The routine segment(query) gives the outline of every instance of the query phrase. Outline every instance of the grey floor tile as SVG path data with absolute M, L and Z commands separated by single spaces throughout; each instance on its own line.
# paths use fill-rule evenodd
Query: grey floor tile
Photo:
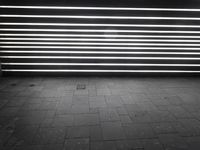
M 120 122 L 105 122 L 107 123 L 102 123 L 102 127 L 103 137 L 104 140 L 114 140 L 125 139 L 125 135 L 124 131 Z
M 157 137 L 157 136 L 153 130 L 153 129 L 150 125 L 146 124 L 126 124 L 128 125 L 124 125 L 123 127 L 125 131 L 126 137 L 129 139 L 140 139 L 153 138 Z
M 89 150 L 89 138 L 81 138 L 79 139 L 66 139 L 64 145 L 64 149 L 62 150 Z
M 142 143 L 144 147 L 144 150 L 164 150 L 164 148 L 161 142 L 157 139 L 145 139 L 147 140 L 142 140 Z
M 66 138 L 70 138 L 68 139 L 75 138 L 89 138 L 90 136 L 90 130 L 89 126 L 78 126 L 74 127 L 70 127 L 68 128 L 68 132 Z
M 100 119 L 102 122 L 113 121 L 119 121 L 120 119 L 120 118 L 118 114 L 116 109 L 114 108 L 101 108 L 99 109 L 100 113 Z
M 152 127 L 155 132 L 155 133 L 160 134 L 174 133 L 178 132 L 177 131 L 173 125 L 173 123 L 154 123 L 150 125 L 152 126 Z
M 77 114 L 79 115 L 74 115 L 74 125 L 76 126 L 91 125 L 98 125 L 99 123 L 99 115 L 97 114 Z
M 182 137 L 177 134 L 161 134 L 163 135 L 159 135 L 159 139 L 163 145 L 165 149 L 177 150 L 179 149 L 184 150 L 188 150 L 188 148 L 189 148 L 187 143 L 186 142 L 183 137 Z
M 57 127 L 62 126 L 73 126 L 74 124 L 74 116 L 72 115 L 58 115 L 60 116 L 56 116 L 53 121 L 52 126 L 56 127 L 59 126 Z
M 102 129 L 100 125 L 96 125 L 98 126 L 89 126 L 90 132 L 90 140 L 93 141 L 99 141 L 103 140 Z
M 86 105 L 87 104 L 83 104 L 81 105 L 72 105 L 71 109 L 71 113 L 74 114 L 80 114 L 89 113 L 89 105 L 88 104 Z
M 199 87 L 200 80 L 197 78 L 184 78 L 186 77 L 170 78 L 151 77 L 141 78 L 131 77 L 123 78 L 115 77 L 111 78 L 101 77 L 102 78 L 88 77 L 78 78 L 74 77 L 62 78 L 52 77 L 17 78 L 4 77 L 0 79 L 0 140 L 3 142 L 5 150 L 13 150 L 13 148 L 21 150 L 74 150 L 80 149 L 83 150 L 157 150 L 199 150 L 200 137 L 200 93 Z M 79 90 L 76 89 L 77 84 L 85 84 L 87 89 Z

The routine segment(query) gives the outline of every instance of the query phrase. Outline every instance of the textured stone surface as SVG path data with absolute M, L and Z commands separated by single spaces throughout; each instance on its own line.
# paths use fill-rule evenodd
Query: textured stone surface
M 90 77 L 86 78 L 45 78 L 41 77 L 29 78 L 6 78 L 0 78 L 0 149 L 11 150 L 75 150 L 79 149 L 84 150 L 140 150 L 200 150 L 200 78 L 160 78 L 156 77 L 152 78 L 148 77 L 142 78 L 96 78 Z M 84 84 L 87 88 L 78 90 L 76 88 L 78 84 Z

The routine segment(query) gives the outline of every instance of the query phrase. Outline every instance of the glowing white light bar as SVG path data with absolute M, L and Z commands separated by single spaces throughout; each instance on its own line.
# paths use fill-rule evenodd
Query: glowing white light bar
M 180 31 L 164 30 L 108 30 L 94 29 L 96 30 L 90 29 L 26 29 L 10 28 L 0 28 L 0 31 L 29 31 L 33 32 L 33 31 L 50 32 L 88 32 L 86 33 L 91 32 L 97 32 L 112 33 L 112 32 L 116 33 L 120 32 L 119 33 L 125 32 L 123 33 L 186 33 L 199 34 L 200 32 L 200 31 Z M 106 36 L 105 34 L 104 36 Z
M 200 36 L 172 36 L 164 35 L 166 36 L 158 35 L 114 35 L 110 34 L 98 35 L 91 34 L 93 35 L 87 34 L 0 34 L 0 36 L 25 36 L 29 37 L 36 36 L 42 37 L 40 36 L 55 37 L 98 37 L 109 38 L 107 37 L 117 38 L 121 37 L 128 38 L 193 38 L 197 39 L 195 38 L 200 38 Z
M 19 40 L 23 41 L 21 40 L 28 41 L 110 41 L 114 42 L 118 41 L 122 41 L 131 42 L 129 41 L 135 42 L 136 40 L 136 42 L 140 41 L 141 43 L 141 41 L 150 42 L 200 42 L 200 40 L 171 40 L 167 39 L 163 40 L 157 39 L 107 39 L 109 38 L 104 39 L 86 38 L 0 38 L 0 40 L 4 40 L 2 41 L 8 40 L 21 41 Z
M 57 18 L 74 19 L 72 18 L 77 19 L 125 19 L 129 20 L 129 19 L 146 20 L 144 19 L 149 20 L 200 20 L 200 18 L 194 17 L 151 17 L 135 16 L 85 16 L 69 15 L 13 15 L 3 14 L 1 15 L 0 16 L 1 17 L 9 17 L 16 18 L 14 17 L 19 18 L 19 17 L 24 18 Z
M 162 44 L 164 43 L 98 43 L 82 42 L 66 42 L 68 43 L 62 42 L 0 42 L 0 44 L 15 44 L 32 45 L 36 45 L 34 44 L 39 45 L 114 45 L 121 46 L 119 45 L 128 46 L 135 46 L 133 45 L 137 46 L 141 45 L 142 46 L 200 46 L 200 44 L 173 44 L 169 43 L 171 44 L 166 43 Z
M 180 8 L 137 8 L 121 7 L 78 7 L 64 6 L 66 7 L 58 6 L 14 6 L 12 5 L 8 6 L 2 5 L 4 6 L 0 6 L 0 8 L 12 8 L 29 9 L 70 9 L 74 10 L 72 9 L 79 10 L 130 10 L 128 11 L 132 10 L 147 11 L 200 11 L 200 9 L 196 9 Z
M 40 53 L 61 54 L 68 54 L 72 53 L 77 54 L 159 54 L 159 55 L 163 54 L 172 55 L 170 54 L 175 55 L 179 55 L 177 54 L 184 55 L 200 55 L 200 52 L 126 52 L 122 51 L 124 52 L 119 51 L 115 52 L 117 51 L 11 51 L 1 50 L 0 53 Z
M 34 49 L 32 48 L 41 49 L 107 49 L 105 50 L 110 49 L 120 49 L 125 50 L 123 49 L 130 50 L 136 49 L 149 50 L 200 50 L 200 48 L 193 48 L 177 47 L 113 47 L 113 46 L 108 47 L 104 46 L 106 47 L 92 46 L 0 46 L 0 48 L 19 48 Z
M 200 60 L 200 58 L 196 58 L 192 57 L 193 58 L 187 57 L 101 57 L 89 56 L 91 57 L 85 56 L 0 56 L 0 58 L 17 58 L 32 59 L 36 59 L 34 58 L 39 59 L 121 59 L 119 60 L 129 59 L 134 60 L 138 59 L 138 60 L 142 59 L 151 60 Z
M 200 64 L 143 64 L 137 63 L 133 64 L 119 63 L 0 63 L 3 65 L 36 65 L 40 66 L 44 65 L 51 66 L 159 66 L 174 67 L 174 66 L 177 67 L 177 66 L 180 67 L 200 67 Z
M 45 69 L 2 69 L 3 72 L 56 72 L 54 73 L 59 72 L 103 72 L 107 73 L 107 72 L 109 73 L 111 72 L 120 73 L 118 72 L 123 73 L 138 73 L 136 72 L 141 73 L 200 73 L 200 71 L 183 70 L 77 70 L 79 69 L 73 70 L 75 69 L 66 70 L 62 69 L 64 70 L 53 69 L 49 70 L 51 69 L 46 70 L 48 69 L 43 70 Z
M 101 26 L 106 27 L 159 27 L 176 28 L 200 28 L 200 26 L 198 25 L 168 25 L 152 24 L 94 24 L 86 23 L 88 24 L 80 23 L 21 23 L 7 22 L 4 22 L 0 23 L 0 25 L 20 25 L 37 26 L 87 26 L 85 27 L 89 26 L 96 27 L 94 26 L 103 27 Z

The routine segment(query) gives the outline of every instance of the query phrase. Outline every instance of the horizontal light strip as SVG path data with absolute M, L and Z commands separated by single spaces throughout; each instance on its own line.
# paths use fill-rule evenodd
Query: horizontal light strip
M 161 54 L 177 55 L 181 54 L 179 55 L 200 55 L 200 52 L 126 52 L 122 51 L 124 52 L 108 51 L 13 51 L 1 50 L 0 53 L 41 53 L 58 54 L 68 54 L 72 53 L 77 54 L 158 54 L 162 55 Z
M 200 11 L 200 9 L 196 9 L 182 8 L 137 8 L 121 7 L 78 7 L 64 6 L 66 7 L 58 6 L 14 6 L 12 5 L 8 6 L 2 5 L 4 6 L 0 6 L 0 8 L 13 8 L 30 9 L 70 9 L 74 10 L 72 9 L 83 10 L 132 10 L 149 11 Z
M 135 60 L 134 59 L 138 60 L 142 59 L 151 60 L 200 60 L 200 58 L 196 58 L 192 57 L 193 58 L 187 57 L 101 57 L 89 56 L 91 57 L 85 56 L 0 56 L 0 58 L 23 58 L 27 59 L 31 58 L 36 59 L 34 58 L 39 59 L 118 59 L 122 60 L 125 59 L 131 59 Z
M 0 40 L 4 40 L 2 41 L 9 40 L 18 41 L 22 40 L 27 41 L 110 41 L 114 42 L 119 41 L 124 41 L 128 42 L 133 41 L 131 42 L 137 41 L 138 43 L 138 41 L 142 42 L 140 41 L 151 42 L 200 42 L 200 40 L 172 40 L 166 39 L 168 40 L 152 39 L 107 39 L 109 38 L 104 39 L 86 38 L 0 38 Z
M 36 65 L 40 66 L 44 65 L 51 66 L 164 66 L 168 67 L 172 66 L 173 68 L 173 66 L 178 67 L 176 66 L 185 67 L 200 67 L 200 64 L 140 64 L 138 63 L 134 64 L 118 63 L 0 63 L 3 65 Z
M 106 47 L 92 46 L 0 46 L 0 48 L 26 48 L 30 49 L 34 48 L 41 49 L 121 49 L 125 50 L 123 49 L 130 50 L 136 49 L 149 50 L 200 50 L 200 48 L 193 48 L 177 47 L 112 47 L 114 46 L 110 47 Z
M 159 36 L 155 35 L 114 35 L 110 34 L 109 36 L 109 34 L 99 35 L 81 34 L 0 34 L 0 36 L 28 36 L 26 37 L 39 36 L 56 37 L 101 37 L 105 38 L 109 37 L 116 38 L 120 37 L 129 38 L 145 38 L 143 37 L 148 38 L 200 38 L 200 36 L 171 36 L 165 35 L 167 36 L 157 35 Z
M 106 72 L 104 73 L 109 72 L 107 73 L 111 72 L 120 73 L 118 72 L 123 73 L 138 73 L 136 72 L 141 73 L 139 72 L 144 73 L 200 73 L 200 71 L 183 70 L 77 70 L 79 69 L 73 70 L 75 69 L 67 70 L 57 70 L 53 69 L 51 70 L 47 69 L 49 70 L 39 69 L 2 69 L 3 72 L 56 72 L 54 73 L 59 72 Z
M 96 27 L 94 26 L 103 27 L 101 26 L 108 27 L 106 26 L 111 27 L 159 27 L 176 28 L 200 28 L 200 26 L 198 25 L 167 25 L 151 24 L 94 24 L 86 23 L 88 24 L 78 23 L 22 23 L 6 22 L 0 22 L 0 25 L 20 25 L 37 26 L 87 26 L 85 27 L 89 26 Z
M 129 19 L 146 20 L 198 20 L 196 21 L 200 20 L 200 18 L 194 17 L 152 17 L 136 16 L 85 16 L 69 15 L 15 15 L 3 14 L 1 15 L 0 16 L 1 17 L 10 17 L 14 18 L 12 17 L 20 18 L 18 17 L 25 18 L 58 18 L 69 19 L 67 18 L 74 19 L 72 18 L 77 19 L 125 19 L 129 20 Z
M 0 44 L 15 44 L 32 45 L 107 45 L 105 46 L 110 45 L 114 45 L 121 46 L 119 45 L 128 46 L 135 46 L 133 45 L 140 46 L 138 45 L 145 46 L 200 46 L 200 44 L 176 44 L 172 43 L 174 44 L 163 43 L 165 44 L 161 43 L 99 43 L 83 42 L 65 42 L 67 43 L 63 42 L 0 42 Z
M 149 11 L 200 11 L 200 9 L 195 9 L 179 8 L 137 8 L 121 7 L 74 7 L 68 6 L 64 7 L 60 6 L 14 6 L 12 5 L 8 6 L 2 5 L 4 6 L 0 6 L 0 8 L 13 8 L 30 9 L 72 9 L 73 11 L 73 9 L 77 10 L 75 9 L 82 10 L 132 10 Z
M 200 31 L 180 31 L 164 30 L 105 30 L 97 29 L 99 30 L 88 29 L 90 30 L 86 29 L 26 29 L 10 28 L 0 28 L 0 31 L 29 31 L 33 32 L 33 31 L 50 32 L 88 32 L 86 33 L 91 32 L 101 32 L 108 33 L 106 32 L 112 33 L 112 32 L 116 33 L 120 32 L 120 33 L 124 32 L 125 33 L 186 33 L 199 34 L 200 32 Z M 105 34 L 104 36 L 106 36 Z

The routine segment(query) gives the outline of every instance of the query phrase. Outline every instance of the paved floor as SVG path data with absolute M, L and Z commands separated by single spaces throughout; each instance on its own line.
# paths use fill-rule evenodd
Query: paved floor
M 0 78 L 0 150 L 47 150 L 200 150 L 200 78 L 118 78 L 96 78 L 92 77 L 86 78 L 38 78 Z

